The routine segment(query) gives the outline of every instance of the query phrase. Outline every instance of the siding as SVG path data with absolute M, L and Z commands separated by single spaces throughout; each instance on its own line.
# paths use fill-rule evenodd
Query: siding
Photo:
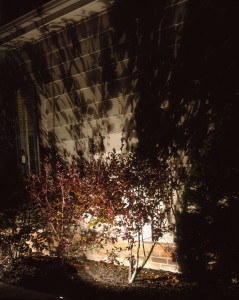
M 40 102 L 40 121 L 42 138 L 44 142 L 58 148 L 58 151 L 73 155 L 81 151 L 87 156 L 92 152 L 96 153 L 102 151 L 109 152 L 114 148 L 118 151 L 122 146 L 122 139 L 125 146 L 123 150 L 130 150 L 137 144 L 136 123 L 135 113 L 140 101 L 146 101 L 146 105 L 151 105 L 151 99 L 144 96 L 146 90 L 149 94 L 154 94 L 154 88 L 150 86 L 149 81 L 165 82 L 177 60 L 181 37 L 185 22 L 187 22 L 187 1 L 168 1 L 152 1 L 151 5 L 144 6 L 140 3 L 134 7 L 125 8 L 125 1 L 118 5 L 98 15 L 75 24 L 51 35 L 38 42 L 30 43 L 11 56 L 18 65 L 25 80 L 36 85 Z M 157 245 L 146 267 L 166 269 L 176 271 L 178 266 L 172 259 L 169 253 L 164 252 L 165 247 Z M 99 260 L 105 258 L 105 249 L 98 253 L 91 251 L 87 253 L 88 257 Z M 119 258 L 125 262 L 125 253 Z M 112 249 L 110 244 L 107 249 Z
M 152 0 L 148 1 L 128 0 L 115 0 L 118 4 L 92 17 L 78 21 L 76 16 L 70 21 L 65 15 L 54 23 L 50 35 L 45 27 L 39 28 L 42 40 L 29 42 L 25 47 L 11 53 L 12 62 L 19 67 L 21 79 L 29 85 L 35 84 L 38 93 L 40 114 L 39 119 L 43 141 L 71 156 L 81 150 L 86 156 L 90 153 L 121 148 L 123 138 L 125 146 L 124 150 L 132 149 L 139 140 L 144 150 L 151 152 L 155 147 L 168 154 L 169 149 L 184 166 L 191 159 L 185 155 L 200 151 L 208 141 L 208 133 L 215 131 L 225 122 L 226 149 L 221 144 L 219 154 L 224 158 L 224 154 L 233 159 L 234 149 L 231 143 L 235 141 L 232 133 L 237 128 L 238 96 L 238 50 L 236 40 L 238 33 L 237 1 L 206 1 L 182 0 Z M 176 265 L 168 255 L 156 248 L 148 266 L 175 269 Z M 104 253 L 89 253 L 89 257 L 104 259 Z M 195 241 L 186 240 L 190 256 Z M 214 178 L 218 178 L 218 169 L 224 160 L 220 159 Z M 195 233 L 198 246 L 197 227 Z M 66 25 L 63 29 L 64 17 Z M 228 126 L 229 119 L 232 125 Z M 104 3 L 109 1 L 96 1 Z
M 23 71 L 26 80 L 31 80 L 36 84 L 41 92 L 41 101 L 45 101 L 41 112 L 42 118 L 46 118 L 46 127 L 41 129 L 46 137 L 50 132 L 57 146 L 66 149 L 70 155 L 79 150 L 84 151 L 89 151 L 89 140 L 97 143 L 100 135 L 103 140 L 103 147 L 105 151 L 109 151 L 113 148 L 120 148 L 122 137 L 126 140 L 128 150 L 135 145 L 135 127 L 134 112 L 144 85 L 145 77 L 151 77 L 158 73 L 159 67 L 165 75 L 175 62 L 186 12 L 185 6 L 188 1 L 164 1 L 155 10 L 155 1 L 146 8 L 125 9 L 123 4 L 116 6 L 98 15 L 55 33 L 38 42 L 28 45 L 13 57 Z M 77 149 L 83 145 L 81 149 Z

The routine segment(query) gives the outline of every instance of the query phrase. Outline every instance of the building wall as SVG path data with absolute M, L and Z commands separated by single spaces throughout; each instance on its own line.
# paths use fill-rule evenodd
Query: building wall
M 162 4 L 156 6 L 155 1 L 150 5 L 146 7 L 142 4 L 125 6 L 124 1 L 119 1 L 119 4 L 93 17 L 66 27 L 65 29 L 54 33 L 39 42 L 34 42 L 18 52 L 15 56 L 25 76 L 26 81 L 36 85 L 41 106 L 41 129 L 42 137 L 45 141 L 50 136 L 50 142 L 59 149 L 70 155 L 82 152 L 86 155 L 103 151 L 108 152 L 115 148 L 119 150 L 124 142 L 123 150 L 131 150 L 138 142 L 135 117 L 134 113 L 143 91 L 146 77 L 156 78 L 158 71 L 169 75 L 169 70 L 176 61 L 180 37 L 186 12 L 185 6 L 188 1 L 162 1 Z
M 179 270 L 176 259 L 175 254 L 176 247 L 175 244 L 162 242 L 156 245 L 148 261 L 145 266 L 145 268 L 159 269 L 166 270 L 173 272 L 178 272 Z M 121 247 L 123 250 L 127 246 L 127 242 L 120 241 L 112 245 L 108 245 L 101 249 L 97 251 L 95 250 L 91 250 L 87 251 L 86 255 L 88 259 L 95 260 L 97 261 L 102 260 L 108 262 L 113 262 L 109 258 L 107 251 L 111 254 L 113 250 L 113 255 L 118 263 L 125 265 L 128 265 L 128 261 L 127 257 L 129 257 L 129 251 L 125 250 L 121 251 L 116 250 Z M 150 249 L 151 243 L 146 241 L 145 245 L 145 249 L 146 255 Z M 144 261 L 144 254 L 141 248 L 139 255 L 140 262 Z M 136 251 L 133 251 L 134 255 L 136 255 Z
M 193 156 L 208 140 L 208 135 L 218 128 L 213 124 L 219 124 L 231 118 L 230 114 L 237 111 L 238 86 L 235 80 L 238 65 L 237 50 L 233 42 L 237 36 L 234 4 L 227 5 L 221 2 L 214 6 L 214 1 L 172 0 L 159 1 L 153 0 L 147 2 L 133 0 L 129 1 L 119 0 L 113 6 L 94 14 L 89 18 L 61 16 L 60 25 L 56 22 L 50 33 L 47 26 L 38 27 L 41 34 L 41 40 L 29 40 L 27 45 L 22 48 L 18 46 L 10 55 L 12 62 L 16 65 L 20 80 L 24 85 L 35 86 L 38 100 L 41 139 L 44 144 L 57 149 L 68 156 L 82 153 L 86 156 L 104 151 L 108 152 L 113 149 L 126 151 L 131 150 L 138 144 L 150 152 L 155 147 L 162 148 L 167 155 L 174 155 L 185 163 L 185 153 L 195 160 Z M 152 256 L 151 266 L 175 268 L 174 262 L 159 253 L 158 258 Z M 89 253 L 90 257 L 104 257 L 103 253 Z M 191 254 L 191 244 L 187 244 Z
M 186 5 L 187 1 L 177 1 L 170 0 L 161 2 L 153 1 L 151 5 L 146 6 L 142 3 L 127 5 L 123 1 L 92 17 L 79 22 L 75 22 L 69 26 L 67 20 L 65 28 L 50 34 L 46 31 L 40 41 L 35 41 L 11 53 L 12 59 L 17 62 L 20 72 L 26 85 L 35 85 L 38 100 L 40 132 L 43 144 L 53 147 L 68 157 L 82 153 L 86 156 L 103 152 L 108 152 L 113 149 L 127 151 L 132 150 L 138 143 L 136 111 L 140 113 L 139 101 L 146 101 L 150 107 L 152 100 L 147 96 L 153 94 L 155 81 L 163 81 L 168 77 L 177 60 L 180 43 L 180 39 L 187 13 Z M 177 270 L 177 266 L 163 246 L 157 245 L 147 265 L 149 267 L 167 269 L 173 271 Z M 93 251 L 88 252 L 88 257 L 97 260 L 106 258 L 105 249 L 99 252 Z M 166 246 L 170 245 L 175 248 L 170 237 Z M 126 264 L 125 255 L 120 255 L 120 259 Z M 124 242 L 119 242 L 122 247 Z

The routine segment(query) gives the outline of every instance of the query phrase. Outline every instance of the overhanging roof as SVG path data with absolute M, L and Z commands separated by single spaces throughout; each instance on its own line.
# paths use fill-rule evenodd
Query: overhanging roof
M 2 55 L 10 50 L 14 49 L 17 47 L 42 39 L 46 36 L 46 33 L 53 33 L 62 30 L 67 26 L 72 25 L 109 8 L 116 0 L 54 0 L 24 15 L 1 27 L 0 28 L 0 54 Z

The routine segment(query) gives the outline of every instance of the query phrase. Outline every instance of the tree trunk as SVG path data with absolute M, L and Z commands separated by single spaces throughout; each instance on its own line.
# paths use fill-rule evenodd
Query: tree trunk
M 157 242 L 158 241 L 154 241 L 147 255 L 144 259 L 142 263 L 139 267 L 136 267 L 131 277 L 130 279 L 129 277 L 128 283 L 131 284 L 134 282 L 137 276 L 144 267 L 152 253 L 153 250 Z

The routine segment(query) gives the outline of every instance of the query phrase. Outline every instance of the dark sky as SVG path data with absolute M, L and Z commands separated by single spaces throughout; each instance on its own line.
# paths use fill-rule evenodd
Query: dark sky
M 46 3 L 52 1 L 50 0 L 0 0 L 0 26 L 10 22 L 16 18 L 17 18 L 38 7 Z

